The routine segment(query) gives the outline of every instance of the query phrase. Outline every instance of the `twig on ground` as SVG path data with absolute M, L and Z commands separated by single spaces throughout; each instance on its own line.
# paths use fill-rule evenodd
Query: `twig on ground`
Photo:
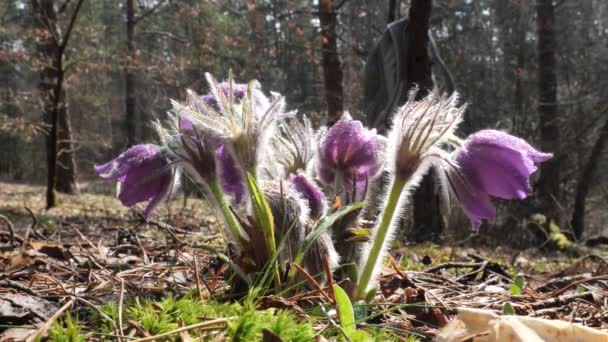
M 65 304 L 51 316 L 51 318 L 46 321 L 40 328 L 26 338 L 26 342 L 32 342 L 39 339 L 37 338 L 42 338 L 51 327 L 54 322 L 77 300 L 73 297 Z
M 201 284 L 201 279 L 199 274 L 199 270 L 196 253 L 193 256 L 193 264 L 195 277 L 197 292 L 201 303 L 204 302 L 204 298 L 202 293 Z M 205 285 L 210 295 L 213 299 L 213 295 L 211 290 L 207 284 L 205 282 Z
M 330 265 L 329 264 L 329 260 L 327 255 L 325 255 L 324 258 L 324 266 L 326 274 L 328 285 L 329 292 L 330 292 L 333 303 L 336 303 L 336 300 L 334 290 L 334 283 Z
M 568 295 L 560 296 L 546 300 L 533 303 L 530 303 L 529 305 L 534 311 L 538 310 L 561 306 L 571 303 L 579 299 L 581 299 L 593 301 L 593 294 L 590 292 L 586 292 L 584 293 L 577 293 Z
M 414 288 L 417 288 L 416 284 L 410 280 L 408 276 L 402 272 L 401 271 L 395 260 L 392 256 L 389 256 L 389 260 L 392 266 L 400 277 L 405 281 L 407 286 Z
M 298 265 L 295 263 L 292 265 L 301 273 L 302 273 L 311 284 L 316 287 L 319 292 L 329 303 L 333 303 L 332 298 L 330 298 L 320 285 L 311 275 Z
M 187 233 L 187 231 L 181 231 L 174 227 L 166 223 L 160 222 L 155 220 L 142 218 L 143 222 L 144 223 L 152 225 L 164 231 L 170 235 L 174 240 L 181 244 L 185 243 L 175 234 L 176 232 L 181 233 Z
M 428 269 L 423 272 L 427 273 L 431 273 L 436 272 L 443 269 L 458 268 L 470 268 L 475 269 L 479 267 L 484 263 L 480 262 L 474 263 L 456 262 L 447 262 Z
M 551 287 L 560 287 L 560 288 L 578 280 L 589 278 L 592 276 L 589 272 L 584 274 L 576 275 L 557 278 L 551 279 L 544 284 L 534 289 L 539 292 L 545 292 L 551 290 Z
M 120 291 L 118 307 L 118 330 L 119 340 L 123 340 L 124 336 L 123 327 L 123 314 L 124 292 L 124 281 L 121 277 L 120 280 Z
M 12 222 L 4 215 L 0 214 L 0 219 L 2 219 L 7 224 L 8 232 L 9 230 L 10 241 L 12 246 L 16 246 L 16 236 L 14 230 L 14 226 Z
M 79 297 L 72 297 L 74 298 L 78 301 L 90 307 L 96 311 L 100 316 L 111 323 L 115 332 L 117 329 L 117 327 L 113 319 L 108 316 L 94 304 L 87 300 Z
M 17 290 L 24 292 L 32 296 L 37 297 L 39 295 L 28 287 L 24 286 L 17 282 L 9 279 L 5 279 L 0 281 L 0 286 L 8 287 Z
M 36 216 L 30 208 L 24 205 L 24 209 L 28 212 L 31 217 L 33 221 L 27 229 L 26 232 L 24 239 L 26 240 L 30 237 L 29 236 L 30 231 L 34 233 L 34 236 L 38 238 L 43 240 L 47 238 L 46 237 L 37 231 L 36 226 L 37 228 L 38 220 Z
M 601 275 L 603 276 L 598 276 L 584 279 L 573 282 L 558 290 L 554 291 L 551 295 L 554 296 L 558 296 L 570 289 L 584 283 L 599 280 L 608 280 L 608 275 Z
M 153 341 L 162 339 L 166 337 L 181 333 L 182 332 L 209 327 L 214 328 L 220 328 L 220 324 L 222 326 L 226 325 L 229 320 L 235 317 L 226 318 L 216 319 L 209 321 L 199 323 L 177 329 L 169 332 L 132 341 L 133 342 L 138 342 Z

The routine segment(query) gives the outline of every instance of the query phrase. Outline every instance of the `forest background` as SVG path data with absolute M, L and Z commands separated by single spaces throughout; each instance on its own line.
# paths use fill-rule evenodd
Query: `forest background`
M 0 181 L 16 183 L 51 184 L 46 197 L 48 207 L 61 206 L 54 193 L 110 192 L 114 189 L 96 179 L 92 166 L 106 161 L 132 144 L 156 141 L 151 121 L 163 117 L 170 106 L 169 99 L 184 99 L 186 89 L 207 93 L 203 75 L 206 71 L 223 80 L 231 69 L 239 82 L 258 78 L 264 89 L 284 93 L 290 107 L 312 118 L 317 125 L 334 122 L 345 109 L 356 117 L 365 118 L 364 90 L 366 61 L 389 22 L 410 16 L 412 32 L 423 32 L 422 61 L 431 72 L 423 86 L 459 91 L 469 104 L 460 136 L 485 128 L 500 129 L 526 139 L 541 150 L 555 153 L 554 161 L 544 164 L 534 182 L 535 194 L 522 203 L 501 203 L 496 224 L 481 227 L 498 241 L 509 241 L 515 248 L 537 243 L 527 226 L 541 215 L 558 226 L 571 239 L 591 238 L 606 232 L 608 225 L 608 175 L 602 171 L 607 167 L 608 113 L 608 3 L 600 0 L 433 1 L 405 0 L 299 0 L 252 1 L 240 0 L 140 0 L 104 1 L 0 0 Z M 434 219 L 424 215 L 436 188 L 432 183 L 418 190 L 425 201 L 404 224 L 410 240 L 440 240 L 447 237 L 462 238 L 471 232 L 465 217 L 457 210 Z M 197 196 L 186 187 L 186 196 Z M 532 239 L 520 238 L 527 233 Z

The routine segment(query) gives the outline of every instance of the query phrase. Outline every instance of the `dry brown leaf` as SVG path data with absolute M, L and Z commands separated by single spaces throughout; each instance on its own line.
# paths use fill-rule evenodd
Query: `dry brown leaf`
M 492 311 L 477 309 L 460 309 L 456 320 L 452 322 L 440 331 L 436 341 L 443 342 L 452 342 L 468 340 L 475 342 L 541 342 L 545 341 L 564 342 L 576 341 L 595 342 L 603 342 L 608 341 L 608 334 L 597 330 L 576 324 L 558 320 L 551 320 L 522 316 L 500 316 Z
M 37 330 L 34 329 L 14 328 L 16 329 L 11 329 L 7 330 L 1 334 L 0 335 L 0 342 L 5 342 L 22 341 L 27 340 L 25 339 Z
M 70 256 L 69 252 L 62 246 L 54 244 L 49 243 L 44 241 L 34 241 L 29 243 L 29 246 L 34 250 L 55 259 L 64 261 L 69 260 Z

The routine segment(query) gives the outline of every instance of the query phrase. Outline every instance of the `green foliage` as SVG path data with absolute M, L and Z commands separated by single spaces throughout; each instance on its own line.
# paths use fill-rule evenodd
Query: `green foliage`
M 271 309 L 263 310 L 256 310 L 256 302 L 263 291 L 253 288 L 241 303 L 235 302 L 222 303 L 215 301 L 209 301 L 201 302 L 194 291 L 179 299 L 171 295 L 159 301 L 137 298 L 125 304 L 123 321 L 127 327 L 133 320 L 150 335 L 156 335 L 172 331 L 178 328 L 178 320 L 182 321 L 185 326 L 191 325 L 215 318 L 228 318 L 229 322 L 225 332 L 226 340 L 237 341 L 254 341 L 261 340 L 263 331 L 267 330 L 278 336 L 284 341 L 309 341 L 314 340 L 315 335 L 310 322 L 299 322 L 293 314 L 287 311 Z M 92 315 L 91 330 L 99 331 L 103 334 L 113 334 L 112 325 L 98 313 Z M 108 303 L 100 308 L 103 313 L 117 322 L 118 316 L 117 305 Z M 72 331 L 62 330 L 57 330 L 57 335 L 68 336 L 77 336 L 82 335 L 77 325 L 72 324 Z M 59 341 L 79 341 L 81 340 L 62 339 Z
M 503 315 L 515 315 L 515 312 L 514 308 L 510 302 L 505 302 L 503 305 Z
M 82 328 L 79 323 L 78 319 L 72 320 L 70 313 L 68 312 L 64 319 L 57 320 L 52 326 L 50 332 L 50 340 L 54 342 L 85 342 L 90 335 L 82 333 Z
M 262 339 L 262 332 L 266 329 L 278 336 L 284 341 L 301 341 L 301 342 L 314 340 L 315 334 L 310 323 L 306 322 L 297 322 L 291 313 L 284 311 L 267 310 L 259 311 L 249 308 L 240 314 L 237 320 L 230 323 L 228 329 L 229 340 L 234 341 L 258 341 Z
M 524 278 L 522 274 L 517 274 L 514 279 L 514 283 L 509 287 L 511 294 L 516 295 L 521 295 L 523 291 L 524 285 Z
M 540 227 L 545 230 L 549 237 L 550 243 L 553 247 L 559 250 L 565 251 L 574 248 L 574 243 L 567 238 L 566 235 L 561 232 L 561 228 L 552 220 L 547 224 L 547 216 L 540 214 L 533 214 L 530 218 L 531 221 L 536 224 Z
M 96 311 L 93 312 L 93 316 L 95 321 L 101 326 L 101 332 L 105 334 L 110 334 L 114 332 L 114 327 L 112 322 L 118 322 L 118 307 L 116 303 L 110 302 L 100 307 L 100 311 L 113 321 L 111 322 L 104 317 Z
M 273 274 L 275 286 L 275 290 L 279 290 L 281 286 L 280 276 L 278 262 L 275 258 L 277 252 L 275 238 L 275 232 L 274 219 L 270 208 L 263 194 L 258 187 L 254 176 L 248 172 L 247 174 L 249 191 L 252 205 L 254 210 L 256 221 L 264 236 L 266 241 L 267 253 L 271 260 L 274 259 L 271 266 Z
M 351 302 L 347 294 L 339 285 L 335 284 L 333 287 L 337 307 L 340 320 L 340 326 L 345 335 L 347 336 L 350 341 L 371 341 L 372 339 L 368 333 L 364 331 L 356 329 L 356 324 L 354 310 Z

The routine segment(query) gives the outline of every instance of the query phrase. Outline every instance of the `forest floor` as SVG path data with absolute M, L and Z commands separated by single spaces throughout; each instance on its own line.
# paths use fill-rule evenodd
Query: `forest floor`
M 126 209 L 112 196 L 88 192 L 75 196 L 61 195 L 60 207 L 49 210 L 44 209 L 44 189 L 40 186 L 0 183 L 0 213 L 6 217 L 0 223 L 0 340 L 21 340 L 39 335 L 49 336 L 53 340 L 165 340 L 226 339 L 247 341 L 264 336 L 265 341 L 344 339 L 342 329 L 331 316 L 334 293 L 326 289 L 286 295 L 269 295 L 254 291 L 237 297 L 228 291 L 225 280 L 230 268 L 212 250 L 222 250 L 222 238 L 215 230 L 216 220 L 202 200 L 178 198 L 161 208 L 151 220 L 144 220 L 141 207 Z M 504 313 L 562 320 L 608 331 L 608 248 L 578 248 L 575 253 L 549 253 L 531 250 L 524 253 L 481 247 L 424 244 L 411 246 L 395 246 L 390 262 L 386 264 L 375 303 L 370 305 L 354 305 L 359 328 L 372 333 L 376 340 L 430 340 L 455 316 L 458 308 L 482 308 Z

